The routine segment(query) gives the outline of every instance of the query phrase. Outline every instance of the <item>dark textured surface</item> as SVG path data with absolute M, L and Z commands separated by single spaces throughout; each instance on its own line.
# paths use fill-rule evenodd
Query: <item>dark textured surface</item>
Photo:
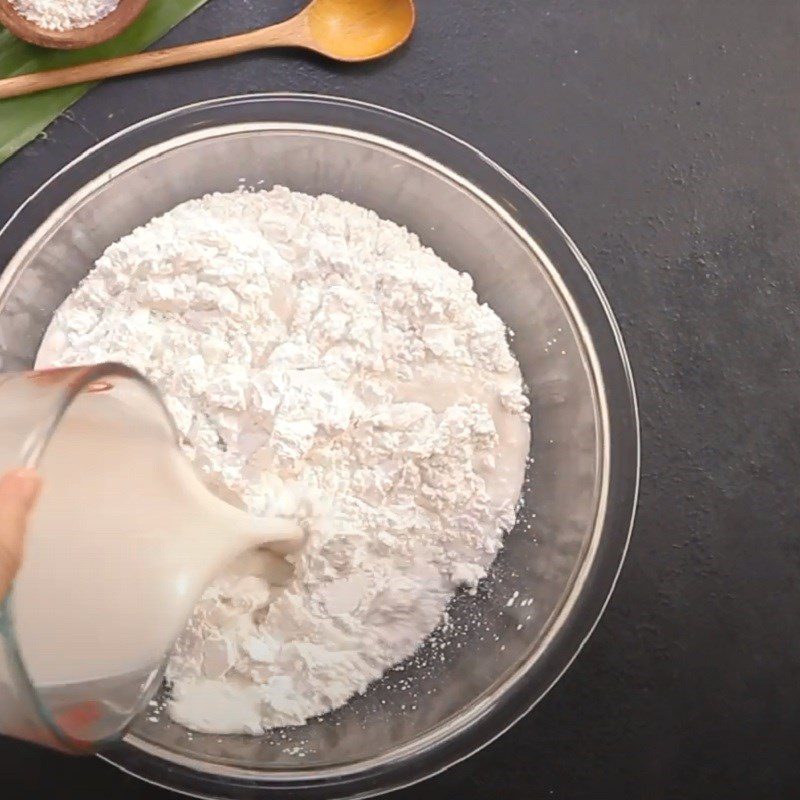
M 597 631 L 568 674 L 530 716 L 480 755 L 397 798 L 602 798 L 785 798 L 797 796 L 800 771 L 800 550 L 797 474 L 800 457 L 800 263 L 800 7 L 795 0 L 498 0 L 421 0 L 419 30 L 409 48 L 382 64 L 344 68 L 290 53 L 259 55 L 113 83 L 91 93 L 39 140 L 0 169 L 0 223 L 52 172 L 99 139 L 151 114 L 194 100 L 254 90 L 304 90 L 368 99 L 423 117 L 476 144 L 522 179 L 556 214 L 592 263 L 622 324 L 638 384 L 644 439 L 642 496 L 633 544 L 615 596 Z M 2 793 L 65 798 L 168 798 L 96 761 L 76 761 L 5 742 L 0 745 Z M 301 3 L 281 1 L 214 0 L 170 36 L 173 43 L 240 29 L 278 18 Z

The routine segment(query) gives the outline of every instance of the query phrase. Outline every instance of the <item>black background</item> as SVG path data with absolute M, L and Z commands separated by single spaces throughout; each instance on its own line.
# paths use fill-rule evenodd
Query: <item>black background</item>
M 149 115 L 200 99 L 248 91 L 301 90 L 365 99 L 422 117 L 470 141 L 513 172 L 548 205 L 592 263 L 619 318 L 631 356 L 641 404 L 644 453 L 641 503 L 630 554 L 608 611 L 588 645 L 568 673 L 531 715 L 482 753 L 425 784 L 394 795 L 398 798 L 511 798 L 784 798 L 800 796 L 800 550 L 797 477 L 800 458 L 800 263 L 800 4 L 795 0 L 419 0 L 419 28 L 409 48 L 380 64 L 344 67 L 288 52 L 255 55 L 105 84 L 80 102 L 39 140 L 0 168 L 0 223 L 55 170 L 101 138 Z M 96 760 L 72 760 L 5 741 L 0 744 L 0 795 L 62 798 L 168 798 Z M 213 0 L 169 36 L 169 43 L 196 40 L 277 20 L 303 4 L 286 0 Z

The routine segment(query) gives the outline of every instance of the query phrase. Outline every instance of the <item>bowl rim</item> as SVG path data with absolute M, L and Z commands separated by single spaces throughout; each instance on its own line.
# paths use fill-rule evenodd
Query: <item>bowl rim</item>
M 535 706 L 569 668 L 598 623 L 617 581 L 630 541 L 638 495 L 640 464 L 639 418 L 633 378 L 621 333 L 598 280 L 572 240 L 536 196 L 500 166 L 471 145 L 437 127 L 406 114 L 361 101 L 313 94 L 265 93 L 220 98 L 191 104 L 143 120 L 105 139 L 62 168 L 26 200 L 0 231 L 0 264 L 7 239 L 16 254 L 35 232 L 44 229 L 60 208 L 159 151 L 164 152 L 181 143 L 221 135 L 230 130 L 274 129 L 281 125 L 274 112 L 324 107 L 366 125 L 369 116 L 374 130 L 380 117 L 391 133 L 402 127 L 436 140 L 504 184 L 504 189 L 523 204 L 499 201 L 457 170 L 388 135 L 337 125 L 289 121 L 284 127 L 320 130 L 370 139 L 413 158 L 453 179 L 500 215 L 539 257 L 581 332 L 591 366 L 604 437 L 602 477 L 606 501 L 613 487 L 618 495 L 598 509 L 590 559 L 584 549 L 580 568 L 552 618 L 571 622 L 571 630 L 552 624 L 541 640 L 561 638 L 561 655 L 556 659 L 540 647 L 456 730 L 450 721 L 398 748 L 399 755 L 388 764 L 378 759 L 316 771 L 282 770 L 268 773 L 216 764 L 213 774 L 192 765 L 208 763 L 161 750 L 132 735 L 101 757 L 121 769 L 154 784 L 195 796 L 234 797 L 240 789 L 301 792 L 307 797 L 364 797 L 407 786 L 450 767 L 492 742 Z M 7 269 L 0 280 L 0 295 L 4 294 L 17 272 Z M 218 118 L 226 111 L 245 118 L 230 124 Z M 544 673 L 534 687 L 531 674 L 535 663 Z M 570 281 L 565 280 L 563 263 L 571 266 Z M 597 353 L 599 337 L 604 350 L 602 363 Z M 115 154 L 116 145 L 123 145 L 124 155 Z M 8 264 L 20 263 L 19 252 Z M 528 230 L 537 222 L 537 236 Z M 591 334 L 585 318 L 592 316 Z M 441 727 L 451 728 L 442 739 Z

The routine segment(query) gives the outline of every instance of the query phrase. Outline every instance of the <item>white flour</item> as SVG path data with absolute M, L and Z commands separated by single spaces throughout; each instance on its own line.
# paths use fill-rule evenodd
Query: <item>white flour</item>
M 86 27 L 96 23 L 116 9 L 119 4 L 119 0 L 10 0 L 16 10 L 29 20 L 40 27 L 48 30 L 63 31 Z
M 199 731 L 260 733 L 271 727 L 298 724 L 341 705 L 412 653 L 436 626 L 456 588 L 476 585 L 494 558 L 515 518 L 529 444 L 529 421 L 520 372 L 508 346 L 504 325 L 489 307 L 478 303 L 469 277 L 450 268 L 410 232 L 364 209 L 329 196 L 312 197 L 277 187 L 269 192 L 218 194 L 187 202 L 112 245 L 58 312 L 40 352 L 41 365 L 63 365 L 113 359 L 137 365 L 162 389 L 184 439 L 186 451 L 213 488 L 259 513 L 288 481 L 301 481 L 331 504 L 326 524 L 316 524 L 282 586 L 268 584 L 258 555 L 244 560 L 209 587 L 172 656 L 167 675 L 174 685 L 169 711 L 174 720 Z

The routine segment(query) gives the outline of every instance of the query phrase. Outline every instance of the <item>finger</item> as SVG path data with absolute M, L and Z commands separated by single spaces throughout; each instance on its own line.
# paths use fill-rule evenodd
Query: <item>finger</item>
M 21 562 L 24 538 L 28 516 L 39 494 L 41 486 L 41 479 L 35 471 L 28 469 L 20 469 L 6 474 L 0 480 L 0 600 L 4 597 L 8 590 Z

